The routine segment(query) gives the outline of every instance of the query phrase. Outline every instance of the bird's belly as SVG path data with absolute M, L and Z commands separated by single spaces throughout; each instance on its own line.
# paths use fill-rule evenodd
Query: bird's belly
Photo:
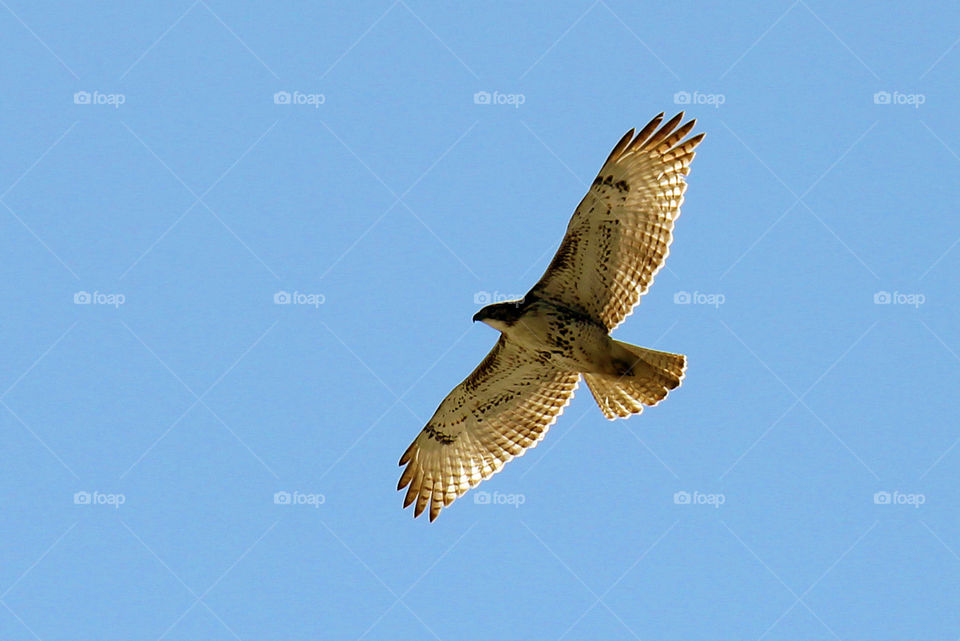
M 551 309 L 544 309 L 525 314 L 514 326 L 510 338 L 537 352 L 539 357 L 547 364 L 560 369 L 584 372 L 606 372 L 610 366 L 610 339 L 604 328 L 590 321 L 568 313 Z

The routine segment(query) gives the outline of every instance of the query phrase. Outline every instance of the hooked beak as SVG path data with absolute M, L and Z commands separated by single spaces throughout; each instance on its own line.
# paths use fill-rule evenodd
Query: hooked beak
M 481 314 L 482 313 L 478 311 L 472 318 L 472 321 L 475 322 L 482 320 Z

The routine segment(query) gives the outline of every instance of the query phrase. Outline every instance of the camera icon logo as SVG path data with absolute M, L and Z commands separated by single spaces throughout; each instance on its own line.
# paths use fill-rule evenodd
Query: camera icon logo
M 492 299 L 491 293 L 486 291 L 479 291 L 474 294 L 474 303 L 480 305 L 486 305 L 491 303 Z
M 678 505 L 685 505 L 690 504 L 691 500 L 691 496 L 688 492 L 684 491 L 678 491 L 673 494 L 673 502 Z
M 73 94 L 73 102 L 76 104 L 91 104 L 91 94 L 86 91 L 80 91 Z
M 686 91 L 679 91 L 674 94 L 673 99 L 675 104 L 682 105 L 690 104 L 691 100 L 691 94 Z
M 91 303 L 91 296 L 88 292 L 84 291 L 79 291 L 74 294 L 73 299 L 75 304 L 84 305 Z
M 680 304 L 685 305 L 691 303 L 691 296 L 689 292 L 685 291 L 679 291 L 674 294 L 673 300 L 675 304 Z
M 892 299 L 890 293 L 886 291 L 879 291 L 874 294 L 873 301 L 874 299 L 874 304 L 883 305 L 890 304 Z
M 291 94 L 286 91 L 279 91 L 273 94 L 273 100 L 275 104 L 291 104 Z
M 287 505 L 291 504 L 291 493 L 284 491 L 279 491 L 274 494 L 273 500 L 274 504 L 281 505 Z
M 876 104 L 886 105 L 887 104 L 891 104 L 891 94 L 886 91 L 878 91 L 873 96 L 873 102 Z
M 74 504 L 81 505 L 87 505 L 91 503 L 91 493 L 84 491 L 79 491 L 74 493 L 73 498 Z
M 475 104 L 485 105 L 491 103 L 491 93 L 484 91 L 480 91 L 473 94 L 473 99 Z
M 491 496 L 489 492 L 485 491 L 478 491 L 474 496 L 474 503 L 476 504 L 487 505 L 491 503 Z
M 291 300 L 291 295 L 287 292 L 282 290 L 275 293 L 273 297 L 274 303 L 280 305 L 285 305 L 290 304 Z
M 873 498 L 874 503 L 880 505 L 886 505 L 891 503 L 891 494 L 886 491 L 881 491 L 874 493 Z

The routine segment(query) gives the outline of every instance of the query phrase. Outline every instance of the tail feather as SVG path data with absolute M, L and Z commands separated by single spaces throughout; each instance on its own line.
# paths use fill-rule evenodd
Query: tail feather
M 686 365 L 686 356 L 652 350 L 614 341 L 633 362 L 624 375 L 585 374 L 584 379 L 598 405 L 608 419 L 624 418 L 642 411 L 644 406 L 653 406 L 666 397 L 669 391 L 679 386 L 684 376 Z

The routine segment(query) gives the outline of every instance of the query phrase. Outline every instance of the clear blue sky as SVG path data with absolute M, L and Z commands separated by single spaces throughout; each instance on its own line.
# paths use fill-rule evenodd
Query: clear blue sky
M 0 336 L 0 497 L 0 639 L 118 639 L 954 639 L 960 636 L 960 434 L 959 217 L 960 14 L 954 4 L 775 2 L 748 6 L 683 2 L 644 6 L 616 0 L 553 3 L 295 2 L 54 3 L 1 1 L 4 142 L 0 147 Z M 687 380 L 661 405 L 627 421 L 606 422 L 584 387 L 541 445 L 484 484 L 490 505 L 466 495 L 431 525 L 401 509 L 397 459 L 447 392 L 473 368 L 496 340 L 495 331 L 469 320 L 484 298 L 523 294 L 545 268 L 572 212 L 609 150 L 627 129 L 683 107 L 705 130 L 667 267 L 617 338 L 689 355 Z

